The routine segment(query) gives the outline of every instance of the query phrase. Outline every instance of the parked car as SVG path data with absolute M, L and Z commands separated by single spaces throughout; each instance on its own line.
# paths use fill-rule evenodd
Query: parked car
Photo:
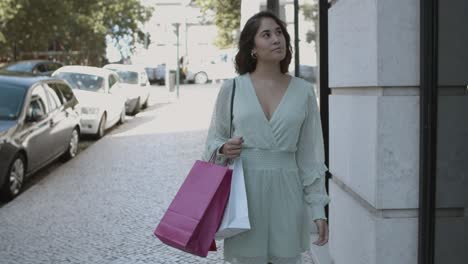
M 160 64 L 156 67 L 155 72 L 156 82 L 160 84 L 160 85 L 164 85 L 165 84 L 166 70 L 166 64 L 164 63 L 162 64 Z
M 166 64 L 164 63 L 162 64 L 160 64 L 155 67 L 145 67 L 145 70 L 147 74 L 150 84 L 157 83 L 161 85 L 164 85 L 165 83 L 166 68 Z
M 226 54 L 219 54 L 219 55 L 206 61 L 196 62 L 192 61 L 188 61 L 183 68 L 183 72 L 187 81 L 193 83 L 200 84 L 204 84 L 211 80 L 220 80 L 232 78 L 236 76 L 234 64 L 232 58 Z
M 0 72 L 0 196 L 5 200 L 11 199 L 20 193 L 24 180 L 38 170 L 61 156 L 68 160 L 75 157 L 78 151 L 78 145 L 80 133 L 80 116 L 78 102 L 70 87 L 62 80 L 46 77 L 36 77 L 28 75 Z
M 81 123 L 82 133 L 93 135 L 97 138 L 103 137 L 106 129 L 110 128 L 119 123 L 123 123 L 125 120 L 126 105 L 125 104 L 125 97 L 122 93 L 118 75 L 110 70 L 95 67 L 83 66 L 64 66 L 52 74 L 52 76 L 63 79 L 69 83 L 80 103 L 81 109 Z
M 151 84 L 156 83 L 157 79 L 156 78 L 156 69 L 157 68 L 148 66 L 144 68 L 147 75 L 148 79 L 150 83 Z
M 124 88 L 130 89 L 133 94 L 138 96 L 136 105 L 132 113 L 133 114 L 139 113 L 140 109 L 144 109 L 148 107 L 148 103 L 150 94 L 150 84 L 145 70 L 143 67 L 135 65 L 113 64 L 106 64 L 103 68 L 111 70 L 117 73 L 122 81 Z
M 314 84 L 317 82 L 317 77 L 318 73 L 317 70 L 317 66 L 313 66 L 300 64 L 299 67 L 299 77 L 308 81 Z M 295 71 L 294 69 L 291 73 L 291 75 L 295 76 Z M 293 67 L 295 66 L 293 65 L 292 65 Z
M 14 72 L 19 72 L 28 73 L 36 75 L 47 76 L 51 76 L 52 73 L 64 65 L 58 62 L 55 62 L 47 60 L 24 60 L 22 61 L 18 61 L 7 65 L 2 68 L 2 70 Z

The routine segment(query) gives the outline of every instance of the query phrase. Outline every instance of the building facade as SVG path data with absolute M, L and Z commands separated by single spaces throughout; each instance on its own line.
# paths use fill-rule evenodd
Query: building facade
M 164 64 L 171 69 L 176 69 L 178 58 L 185 57 L 189 57 L 194 61 L 199 61 L 203 57 L 217 52 L 218 50 L 213 43 L 217 33 L 217 29 L 213 22 L 213 13 L 203 14 L 201 10 L 193 1 L 187 0 L 143 0 L 144 4 L 154 8 L 153 14 L 150 20 L 143 26 L 143 30 L 147 33 L 150 39 L 148 47 L 139 44 L 132 59 L 132 63 L 153 66 Z

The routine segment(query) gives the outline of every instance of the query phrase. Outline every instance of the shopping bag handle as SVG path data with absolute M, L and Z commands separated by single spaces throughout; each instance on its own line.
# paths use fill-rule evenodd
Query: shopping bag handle
M 233 78 L 233 85 L 231 95 L 230 113 L 230 134 L 229 138 L 231 138 L 233 133 L 233 112 L 234 100 L 236 85 L 236 78 Z

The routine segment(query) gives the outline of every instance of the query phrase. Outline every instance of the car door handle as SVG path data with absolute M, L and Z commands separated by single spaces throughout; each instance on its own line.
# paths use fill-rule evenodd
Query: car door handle
M 53 121 L 52 119 L 49 121 L 50 127 L 54 127 L 55 125 L 54 119 Z

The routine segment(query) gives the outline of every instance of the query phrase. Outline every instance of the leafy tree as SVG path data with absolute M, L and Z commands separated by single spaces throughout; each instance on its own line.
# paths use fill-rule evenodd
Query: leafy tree
M 123 1 L 113 0 L 3 0 L 0 4 L 0 18 L 1 32 L 5 43 L 0 50 L 0 57 L 16 60 L 21 53 L 20 59 L 34 57 L 34 52 L 59 51 L 64 55 L 58 59 L 68 63 L 94 65 L 102 64 L 102 59 L 105 55 L 106 43 L 106 35 L 117 41 L 130 35 L 136 41 L 140 41 L 138 24 L 146 21 L 150 18 L 151 10 L 142 6 L 138 0 L 129 0 Z
M 302 10 L 305 20 L 312 21 L 314 21 L 314 26 L 315 24 L 314 30 L 309 30 L 306 34 L 306 41 L 309 43 L 313 41 L 317 41 L 317 38 L 319 13 L 318 1 L 314 1 L 313 3 L 305 3 L 299 7 Z
M 241 0 L 195 0 L 195 3 L 202 8 L 203 11 L 211 10 L 215 12 L 215 16 L 214 21 L 218 29 L 218 34 L 217 38 L 214 43 L 217 47 L 222 48 L 226 48 L 235 47 L 237 38 L 239 32 L 241 11 Z
M 300 6 L 300 8 L 302 11 L 305 19 L 308 20 L 312 21 L 316 21 L 318 20 L 319 10 L 318 1 L 315 1 L 311 3 L 304 3 L 304 4 Z
M 5 36 L 3 31 L 5 27 L 5 25 L 9 20 L 13 19 L 19 8 L 19 6 L 15 5 L 13 5 L 14 0 L 2 0 L 4 1 L 0 1 L 0 43 L 4 44 L 6 41 Z

